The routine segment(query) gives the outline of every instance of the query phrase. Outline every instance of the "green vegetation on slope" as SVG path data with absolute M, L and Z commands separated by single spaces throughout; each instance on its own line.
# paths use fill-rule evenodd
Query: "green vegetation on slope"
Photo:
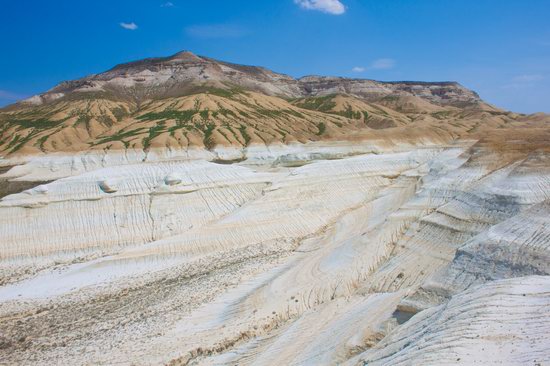
M 317 135 L 320 136 L 324 134 L 326 130 L 326 126 L 325 123 L 321 122 L 317 124 L 317 126 L 318 130 Z
M 296 100 L 295 105 L 301 108 L 318 111 L 324 112 L 328 112 L 332 110 L 336 105 L 332 100 L 336 95 L 334 94 L 324 96 L 307 98 Z
M 135 118 L 141 121 L 163 121 L 171 119 L 178 121 L 186 121 L 184 122 L 190 121 L 197 112 L 196 110 L 170 110 L 169 109 L 159 112 L 150 112 Z

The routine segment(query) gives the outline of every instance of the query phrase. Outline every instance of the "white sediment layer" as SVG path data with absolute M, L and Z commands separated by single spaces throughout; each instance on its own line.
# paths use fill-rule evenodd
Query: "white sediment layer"
M 224 365 L 443 364 L 517 364 L 549 362 L 550 302 L 550 158 L 538 153 L 511 160 L 471 146 L 472 140 L 447 146 L 330 143 L 233 149 L 112 153 L 36 156 L 1 162 L 5 166 L 16 165 L 1 178 L 21 181 L 50 182 L 0 199 L 0 364 L 217 364 Z

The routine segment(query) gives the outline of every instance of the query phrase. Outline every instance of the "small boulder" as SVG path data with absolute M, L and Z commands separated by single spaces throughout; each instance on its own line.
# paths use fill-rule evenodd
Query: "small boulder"
M 40 185 L 35 188 L 35 190 L 36 192 L 42 194 L 47 194 L 49 189 L 47 185 Z
M 173 173 L 168 175 L 167 175 L 164 180 L 165 184 L 171 186 L 177 185 L 181 183 L 181 179 L 174 174 Z
M 103 181 L 99 182 L 99 187 L 103 192 L 108 193 L 113 193 L 117 191 L 117 190 L 112 184 L 107 181 Z

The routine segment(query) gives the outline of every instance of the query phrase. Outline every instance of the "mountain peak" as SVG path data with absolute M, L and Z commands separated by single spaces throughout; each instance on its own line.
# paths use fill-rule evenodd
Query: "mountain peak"
M 59 151 L 83 151 L 93 149 L 147 149 L 163 146 L 187 148 L 196 146 L 210 148 L 220 145 L 243 146 L 297 141 L 302 142 L 327 138 L 344 137 L 363 132 L 391 128 L 407 128 L 413 122 L 430 130 L 439 126 L 442 120 L 471 118 L 462 125 L 448 124 L 449 133 L 454 135 L 470 130 L 472 121 L 506 113 L 485 104 L 476 93 L 454 82 L 423 82 L 405 81 L 387 82 L 331 76 L 306 76 L 298 79 L 257 66 L 242 65 L 199 56 L 189 51 L 182 51 L 170 56 L 144 59 L 118 65 L 105 72 L 61 83 L 47 92 L 0 111 L 0 126 L 4 127 L 0 139 L 0 154 Z M 497 118 L 494 123 L 505 123 Z
M 169 57 L 173 59 L 176 58 L 180 58 L 193 57 L 197 57 L 197 55 L 192 52 L 188 50 L 182 50 Z
M 408 95 L 418 97 L 439 105 L 462 105 L 482 102 L 477 94 L 455 82 L 416 82 L 412 81 L 384 82 L 366 79 L 356 79 L 343 77 L 310 75 L 298 79 L 257 66 L 242 65 L 199 56 L 188 50 L 183 50 L 170 56 L 150 58 L 120 64 L 105 72 L 88 76 L 78 80 L 63 82 L 49 91 L 26 101 L 26 103 L 39 104 L 56 100 L 70 94 L 79 98 L 85 98 L 84 92 L 104 92 L 117 100 L 130 100 L 140 103 L 147 100 L 163 98 L 167 96 L 182 96 L 208 85 L 223 89 L 239 88 L 259 92 L 263 94 L 288 98 L 312 97 L 331 94 L 347 94 L 373 101 L 392 94 Z
M 195 62 L 204 61 L 203 59 L 190 51 L 185 50 L 177 53 L 167 58 L 171 61 L 177 60 L 180 61 L 191 61 Z

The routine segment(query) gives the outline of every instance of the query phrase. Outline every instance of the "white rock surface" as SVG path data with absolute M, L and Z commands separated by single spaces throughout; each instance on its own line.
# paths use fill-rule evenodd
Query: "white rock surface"
M 374 347 L 349 362 L 349 364 L 382 365 L 453 365 L 457 364 L 474 365 L 544 365 L 550 362 L 550 340 L 548 333 L 550 322 L 548 311 L 550 304 L 550 276 L 529 276 L 491 282 L 485 285 L 473 288 L 454 297 L 446 304 L 431 308 L 416 315 Z
M 475 141 L 462 141 L 450 146 L 351 144 L 333 143 L 228 149 L 211 152 L 153 151 L 145 154 L 91 154 L 68 156 L 27 157 L 3 176 L 11 179 L 50 182 L 0 199 L 0 364 L 197 364 L 242 365 L 425 364 L 543 364 L 549 362 L 550 276 L 550 163 L 544 154 L 507 157 L 475 146 Z M 239 160 L 230 164 L 219 164 L 216 160 Z

